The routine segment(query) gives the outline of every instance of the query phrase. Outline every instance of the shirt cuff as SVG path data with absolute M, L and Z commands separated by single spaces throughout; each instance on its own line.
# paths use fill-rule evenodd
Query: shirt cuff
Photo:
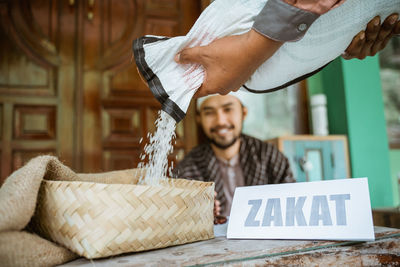
M 269 0 L 261 11 L 257 16 L 253 25 L 253 29 L 265 36 L 276 41 L 284 42 L 300 40 L 305 34 L 311 25 L 320 15 L 293 6 L 288 4 L 282 0 Z

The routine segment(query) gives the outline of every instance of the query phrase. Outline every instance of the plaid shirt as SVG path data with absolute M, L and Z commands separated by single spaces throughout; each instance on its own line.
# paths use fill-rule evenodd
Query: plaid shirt
M 240 157 L 239 159 L 245 181 L 245 186 L 295 182 L 289 164 L 288 159 L 273 145 L 252 137 L 242 134 L 239 153 Z M 174 176 L 182 178 L 204 181 L 211 181 L 215 182 L 215 190 L 217 193 L 217 198 L 221 203 L 221 210 L 225 210 L 226 201 L 223 189 L 223 181 L 220 176 L 219 171 L 219 165 L 216 157 L 209 143 L 205 143 L 194 148 L 178 165 L 174 170 Z

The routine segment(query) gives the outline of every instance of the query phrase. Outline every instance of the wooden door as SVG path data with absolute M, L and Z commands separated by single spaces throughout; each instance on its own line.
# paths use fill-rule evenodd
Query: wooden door
M 168 36 L 184 35 L 190 29 L 200 12 L 200 4 L 193 0 L 149 0 L 145 1 L 119 0 L 105 0 L 101 1 L 92 1 L 93 7 L 88 0 L 83 6 L 83 19 L 80 33 L 82 41 L 82 82 L 78 90 L 83 102 L 78 124 L 80 135 L 78 137 L 81 150 L 76 164 L 83 163 L 82 169 L 86 172 L 101 170 L 112 170 L 136 167 L 139 161 L 139 156 L 147 139 L 147 131 L 154 131 L 154 123 L 160 106 L 139 76 L 133 60 L 132 48 L 132 40 L 145 34 Z M 192 147 L 196 143 L 194 120 L 187 120 L 177 126 L 177 143 L 175 147 L 175 154 L 182 156 L 184 152 Z M 143 136 L 144 141 L 139 143 Z
M 74 152 L 74 108 L 75 65 L 74 61 L 76 54 L 74 49 L 75 23 L 76 14 L 70 11 L 67 1 L 36 1 L 22 0 L 18 1 L 0 1 L 0 96 L 1 176 L 3 181 L 12 171 L 18 168 L 35 155 L 46 154 L 59 155 L 66 164 L 71 165 L 73 160 Z
M 140 79 L 133 61 L 131 48 L 132 40 L 144 34 L 150 34 L 172 36 L 185 34 L 190 28 L 199 14 L 202 5 L 196 0 L 86 0 L 82 1 L 66 0 L 9 0 L 0 2 L 0 131 L 1 179 L 5 179 L 12 171 L 18 168 L 31 158 L 40 154 L 50 154 L 58 156 L 64 163 L 76 171 L 87 172 L 95 172 L 136 167 L 148 132 L 154 129 L 154 121 L 160 106 Z M 196 136 L 196 129 L 192 105 L 185 121 L 177 126 L 177 141 L 173 159 L 177 153 L 180 157 L 197 143 Z M 143 136 L 144 142 L 138 142 Z

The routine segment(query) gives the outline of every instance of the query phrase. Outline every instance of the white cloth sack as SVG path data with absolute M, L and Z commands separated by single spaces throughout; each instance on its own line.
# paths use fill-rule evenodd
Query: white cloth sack
M 204 77 L 204 70 L 202 66 L 197 64 L 177 64 L 174 60 L 174 56 L 186 47 L 203 46 L 208 44 L 214 40 L 225 36 L 242 34 L 250 30 L 256 17 L 268 0 L 216 0 L 204 11 L 186 36 L 170 38 L 157 36 L 145 36 L 135 40 L 133 46 L 136 63 L 140 72 L 147 82 L 153 94 L 162 105 L 162 109 L 169 114 L 178 122 L 184 117 L 191 99 L 196 91 L 202 84 Z M 247 90 L 254 93 L 261 93 L 276 90 L 287 86 L 315 72 L 342 54 L 356 34 L 365 29 L 368 22 L 378 14 L 382 20 L 394 12 L 400 13 L 400 0 L 347 0 L 344 4 L 319 17 L 312 25 L 304 37 L 299 41 L 284 44 L 274 55 L 260 66 L 240 90 Z

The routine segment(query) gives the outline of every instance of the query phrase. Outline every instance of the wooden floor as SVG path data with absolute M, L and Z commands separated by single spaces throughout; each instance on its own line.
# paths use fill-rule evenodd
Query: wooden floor
M 271 265 L 280 266 L 294 265 L 299 266 L 355 266 L 400 265 L 400 229 L 375 227 L 376 240 L 371 242 L 364 242 L 342 241 L 338 242 L 330 241 L 271 240 L 229 240 L 222 236 L 210 240 L 157 250 L 138 253 L 133 253 L 110 258 L 94 260 L 92 261 L 82 258 L 61 266 L 85 266 L 89 267 L 122 266 L 214 266 L 222 265 L 235 266 Z

